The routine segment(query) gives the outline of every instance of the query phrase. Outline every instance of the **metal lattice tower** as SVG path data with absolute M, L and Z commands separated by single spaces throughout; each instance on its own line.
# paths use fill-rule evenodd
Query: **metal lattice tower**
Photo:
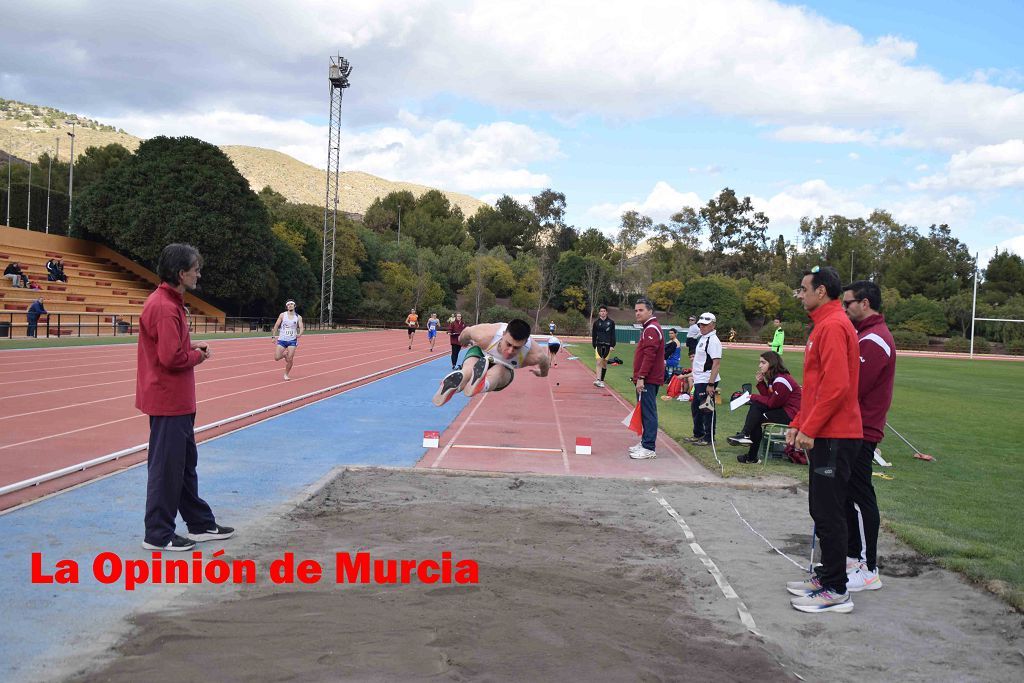
M 339 55 L 331 58 L 329 70 L 330 96 L 330 113 L 327 170 L 323 239 L 323 254 L 320 309 L 320 324 L 325 325 L 333 322 L 333 304 L 337 216 L 339 197 L 341 118 L 341 109 L 344 89 L 350 86 L 348 78 L 353 69 L 347 60 Z

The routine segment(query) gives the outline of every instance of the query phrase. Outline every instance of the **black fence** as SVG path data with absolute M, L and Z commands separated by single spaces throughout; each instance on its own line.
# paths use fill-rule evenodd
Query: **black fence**
M 26 311 L 0 311 L 0 339 L 31 336 L 45 338 L 128 336 L 139 334 L 139 316 L 104 313 L 54 313 L 42 316 L 37 321 L 34 327 L 29 323 Z M 222 317 L 199 315 L 189 315 L 190 331 L 194 334 L 234 334 L 260 332 L 270 333 L 277 317 Z M 380 329 L 404 328 L 404 323 L 400 321 L 353 319 L 327 324 L 303 319 L 304 329 L 308 331 L 330 330 L 345 327 Z

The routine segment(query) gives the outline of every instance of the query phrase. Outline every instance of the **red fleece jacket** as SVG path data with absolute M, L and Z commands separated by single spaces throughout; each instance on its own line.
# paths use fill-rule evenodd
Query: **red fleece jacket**
M 811 438 L 840 438 L 863 439 L 863 430 L 857 392 L 859 379 L 860 362 L 857 336 L 852 324 L 843 311 L 839 300 L 832 300 L 809 313 L 815 325 L 805 349 L 803 394 L 800 410 L 791 422 L 791 427 L 795 427 Z
M 783 408 L 791 420 L 800 410 L 802 392 L 801 387 L 790 374 L 782 374 L 774 379 L 771 386 L 762 381 L 757 383 L 758 394 L 751 395 L 750 401 L 763 404 L 769 409 Z
M 860 369 L 858 398 L 863 422 L 864 439 L 870 442 L 877 443 L 883 439 L 887 413 L 892 401 L 895 372 L 895 345 L 891 334 L 881 314 L 874 314 L 855 324 L 859 339 Z
M 191 349 L 189 328 L 182 294 L 166 283 L 162 283 L 146 300 L 140 319 L 136 399 L 136 407 L 143 413 L 153 416 L 189 415 L 196 412 L 196 401 L 194 367 L 202 361 L 202 351 Z
M 665 372 L 664 341 L 662 331 L 655 317 L 651 317 L 644 325 L 640 340 L 637 344 L 634 355 L 633 368 L 633 381 L 643 378 L 646 384 L 657 385 L 663 384 Z

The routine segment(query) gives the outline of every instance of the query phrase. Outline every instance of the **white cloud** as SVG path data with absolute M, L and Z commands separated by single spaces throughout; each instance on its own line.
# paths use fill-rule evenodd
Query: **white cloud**
M 1016 187 L 1024 187 L 1024 139 L 1011 139 L 998 144 L 980 146 L 954 154 L 946 166 L 945 171 L 922 179 L 910 185 L 912 189 L 935 189 L 946 190 L 956 188 L 980 190 L 997 190 Z
M 521 189 L 540 189 L 552 183 L 548 175 L 528 170 L 531 164 L 560 156 L 558 140 L 518 123 L 498 122 L 471 127 L 451 120 L 426 120 L 401 111 L 396 118 L 405 125 L 351 133 L 342 129 L 342 167 L 366 172 L 388 178 L 420 183 L 462 192 L 495 191 L 499 193 Z M 146 138 L 155 135 L 192 135 L 216 144 L 242 144 L 276 149 L 322 169 L 326 161 L 327 128 L 299 120 L 284 120 L 233 111 L 219 110 L 205 113 L 147 115 L 139 112 L 106 120 Z
M 887 207 L 894 219 L 902 223 L 918 227 L 923 231 L 932 224 L 945 224 L 958 228 L 974 215 L 975 203 L 971 198 L 954 194 L 943 196 L 910 196 L 888 203 Z
M 641 214 L 652 218 L 655 224 L 668 221 L 670 216 L 686 206 L 698 208 L 704 203 L 695 192 L 679 192 L 664 181 L 658 181 L 645 199 L 639 202 L 629 201 L 620 204 L 604 203 L 590 207 L 585 214 L 597 222 L 602 229 L 609 230 L 617 227 L 624 212 L 634 210 Z
M 398 109 L 395 103 L 444 95 L 508 109 L 542 111 L 563 119 L 586 115 L 638 118 L 698 110 L 746 119 L 777 128 L 780 139 L 939 147 L 952 150 L 1024 137 L 1024 92 L 983 79 L 951 80 L 918 61 L 915 42 L 889 35 L 871 41 L 851 27 L 834 22 L 808 8 L 766 0 L 721 0 L 711 3 L 634 0 L 627 13 L 618 3 L 536 0 L 502 3 L 474 0 L 312 1 L 226 0 L 217 4 L 190 0 L 148 9 L 106 0 L 78 3 L 39 0 L 6 8 L 5 21 L 15 28 L 7 36 L 4 73 L 19 76 L 24 96 L 42 102 L 61 92 L 60 106 L 79 101 L 102 114 L 147 106 L 167 111 L 233 109 L 270 113 L 276 118 L 303 118 L 323 108 L 325 55 L 341 50 L 353 63 L 350 117 L 378 126 Z M 67 53 L 76 55 L 72 63 L 61 63 Z
M 853 217 L 867 216 L 872 210 L 855 197 L 853 193 L 832 188 L 823 179 L 813 179 L 787 188 L 769 198 L 751 197 L 752 202 L 757 210 L 762 211 L 769 217 L 772 227 L 791 227 L 797 225 L 801 218 L 834 215 Z
M 855 161 L 860 159 L 860 154 L 855 152 L 851 152 L 848 154 L 848 158 Z

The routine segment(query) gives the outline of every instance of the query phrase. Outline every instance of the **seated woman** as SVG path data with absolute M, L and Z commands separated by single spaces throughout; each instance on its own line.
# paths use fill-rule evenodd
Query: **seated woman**
M 675 328 L 669 328 L 669 338 L 666 343 L 665 352 L 665 360 L 666 364 L 665 375 L 665 384 L 669 383 L 673 375 L 678 374 L 681 355 L 681 346 L 677 337 L 677 332 Z
M 801 388 L 784 365 L 781 356 L 774 351 L 767 351 L 761 354 L 756 375 L 758 393 L 751 396 L 748 412 L 742 431 L 727 439 L 731 445 L 748 445 L 748 453 L 736 457 L 740 463 L 758 463 L 757 454 L 762 438 L 762 425 L 768 423 L 789 424 L 800 408 L 801 396 Z

